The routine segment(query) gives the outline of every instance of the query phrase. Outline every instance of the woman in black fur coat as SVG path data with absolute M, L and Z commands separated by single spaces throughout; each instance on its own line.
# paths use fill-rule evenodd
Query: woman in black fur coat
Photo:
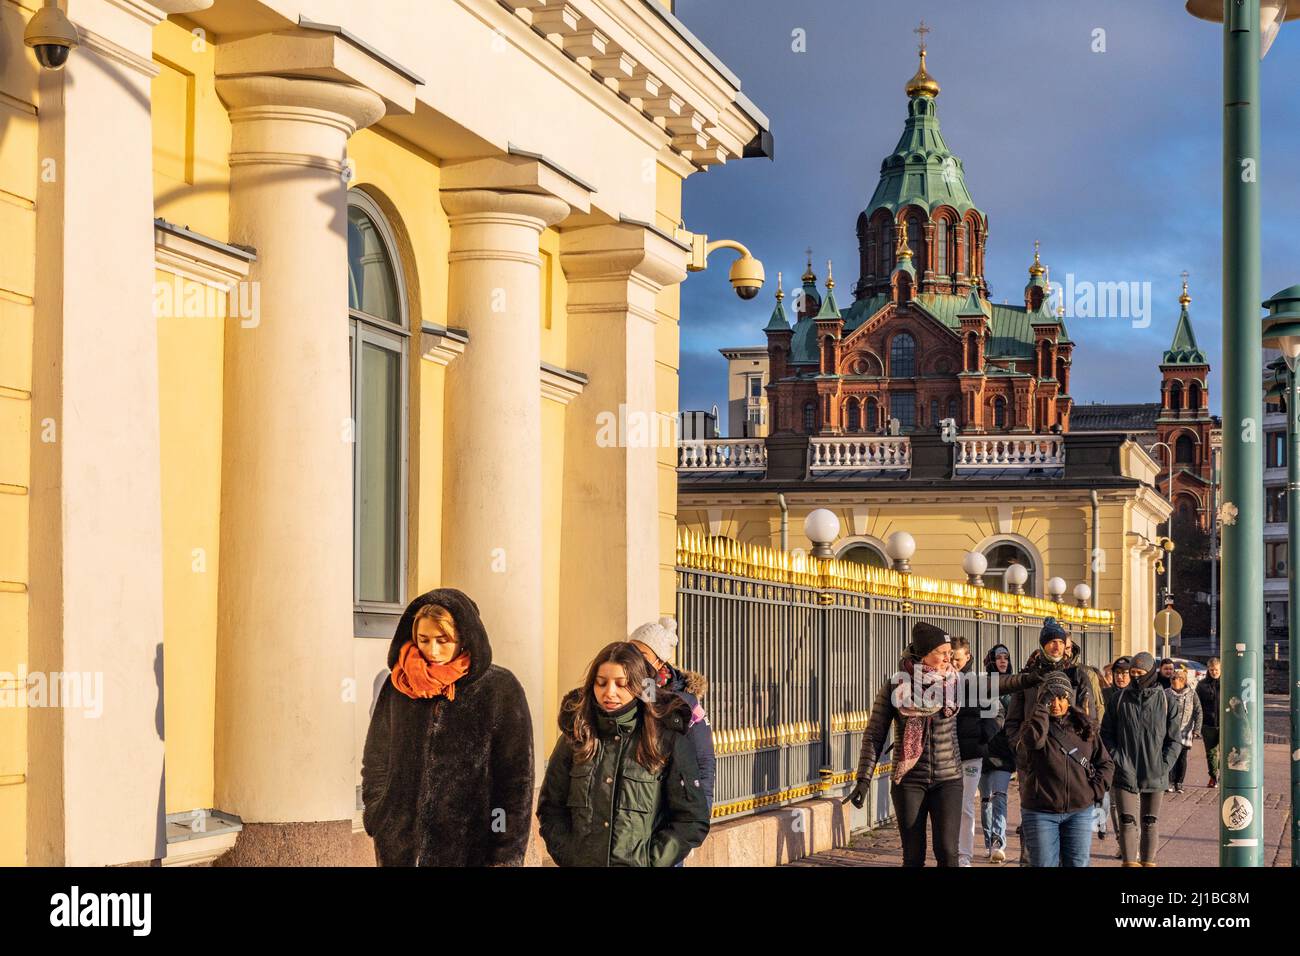
M 365 831 L 374 838 L 378 866 L 473 866 L 522 864 L 530 832 L 534 780 L 531 719 L 523 688 L 511 672 L 492 663 L 491 647 L 476 604 L 458 589 L 436 589 L 411 601 L 399 623 L 388 654 L 389 678 L 384 682 L 373 711 L 363 754 L 362 783 Z

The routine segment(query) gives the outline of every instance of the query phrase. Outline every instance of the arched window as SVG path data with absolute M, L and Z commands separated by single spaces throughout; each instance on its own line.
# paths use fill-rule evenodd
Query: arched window
M 351 366 L 353 441 L 354 601 L 357 612 L 400 611 L 405 603 L 405 556 L 407 394 L 407 303 L 392 232 L 375 201 L 357 188 L 348 193 L 347 226 Z
M 1180 464 L 1195 465 L 1195 450 L 1194 443 L 1191 437 L 1187 435 L 1182 435 L 1175 441 L 1175 457 L 1176 463 Z
M 1006 402 L 1003 397 L 999 396 L 993 400 L 993 411 L 994 427 L 999 428 L 1006 428 Z
M 912 392 L 892 392 L 890 396 L 890 415 L 898 420 L 900 428 L 907 433 L 914 430 L 917 424 L 917 409 L 916 394 Z
M 861 431 L 861 406 L 857 399 L 851 398 L 846 401 L 847 409 L 847 428 L 849 432 L 854 433 Z
M 886 279 L 891 275 L 895 263 L 893 230 L 891 224 L 886 220 L 877 224 L 878 237 L 876 250 L 878 258 L 877 273 L 882 279 Z
M 959 406 L 958 399 L 954 397 L 948 400 L 947 407 L 947 417 L 953 419 L 954 421 L 958 419 L 959 415 Z
M 1051 345 L 1049 340 L 1044 339 L 1041 344 L 1040 353 L 1040 377 L 1049 378 L 1053 376 L 1053 364 L 1051 358 Z
M 1202 406 L 1202 387 L 1199 382 L 1195 381 L 1190 383 L 1188 390 L 1188 408 L 1194 412 L 1198 411 Z
M 940 403 L 938 399 L 932 399 L 930 403 L 930 420 L 928 424 L 932 426 L 937 425 L 940 420 Z
M 1023 587 L 1027 595 L 1037 595 L 1037 570 L 1030 556 L 1024 548 L 1013 542 L 999 542 L 984 552 L 989 565 L 983 576 L 985 587 L 1000 590 L 1010 590 L 1010 585 L 1005 581 L 1006 570 L 1013 564 L 1021 564 L 1028 572 L 1028 577 Z
M 804 404 L 803 409 L 803 428 L 806 433 L 811 433 L 815 430 L 816 424 L 816 407 L 814 402 L 809 401 Z
M 897 335 L 892 340 L 890 350 L 890 376 L 895 378 L 902 377 L 912 377 L 916 375 L 915 352 L 915 341 L 911 335 L 905 332 Z
M 870 433 L 876 433 L 879 429 L 879 418 L 878 405 L 875 399 L 873 398 L 868 400 L 867 407 L 867 431 Z
M 924 231 L 921 219 L 916 215 L 910 215 L 907 220 L 907 237 L 908 245 L 913 254 L 912 262 L 919 276 L 923 273 L 925 266 Z
M 947 219 L 940 219 L 936 226 L 935 233 L 936 248 L 935 253 L 935 272 L 940 275 L 945 275 L 949 272 L 948 265 L 949 231 L 950 227 Z
M 890 564 L 882 553 L 875 547 L 866 543 L 858 542 L 853 544 L 837 556 L 838 560 L 851 562 L 871 567 L 888 568 Z
M 969 230 L 968 257 L 968 275 L 974 280 L 979 278 L 977 253 L 980 235 L 978 227 L 971 223 Z
M 1169 406 L 1171 410 L 1177 412 L 1182 410 L 1183 404 L 1183 390 L 1181 382 L 1175 381 L 1171 383 L 1169 390 Z

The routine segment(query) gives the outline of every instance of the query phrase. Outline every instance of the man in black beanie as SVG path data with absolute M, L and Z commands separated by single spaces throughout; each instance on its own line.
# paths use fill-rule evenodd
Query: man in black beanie
M 936 860 L 939 866 L 957 866 L 963 788 L 956 716 L 960 707 L 957 672 L 951 668 L 951 638 L 939 628 L 921 621 L 913 626 L 911 643 L 899 663 L 898 671 L 879 688 L 863 738 L 855 785 L 846 800 L 859 809 L 865 804 L 891 725 L 894 733 L 891 794 L 903 848 L 904 866 L 919 867 L 925 864 L 927 845 L 926 822 L 930 820 Z

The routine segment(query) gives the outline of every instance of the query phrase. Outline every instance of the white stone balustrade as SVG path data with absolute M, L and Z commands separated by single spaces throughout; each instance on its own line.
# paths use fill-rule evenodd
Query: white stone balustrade
M 738 472 L 747 471 L 764 472 L 767 466 L 767 449 L 763 439 L 709 439 L 705 440 L 683 440 L 678 443 L 678 471 L 717 471 Z
M 1062 436 L 1050 436 L 991 437 L 961 436 L 957 438 L 957 454 L 955 464 L 956 470 L 1054 468 L 1063 467 L 1065 463 L 1065 444 Z
M 886 470 L 905 469 L 910 468 L 910 444 L 907 437 L 846 438 L 812 438 L 809 443 L 808 462 L 810 471 Z

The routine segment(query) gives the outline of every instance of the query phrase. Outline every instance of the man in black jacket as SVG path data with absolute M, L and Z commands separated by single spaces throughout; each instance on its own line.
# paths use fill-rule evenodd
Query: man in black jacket
M 1215 656 L 1207 662 L 1207 675 L 1196 685 L 1196 693 L 1201 703 L 1203 715 L 1202 733 L 1209 776 L 1208 787 L 1216 788 L 1219 768 L 1219 718 L 1221 661 Z

